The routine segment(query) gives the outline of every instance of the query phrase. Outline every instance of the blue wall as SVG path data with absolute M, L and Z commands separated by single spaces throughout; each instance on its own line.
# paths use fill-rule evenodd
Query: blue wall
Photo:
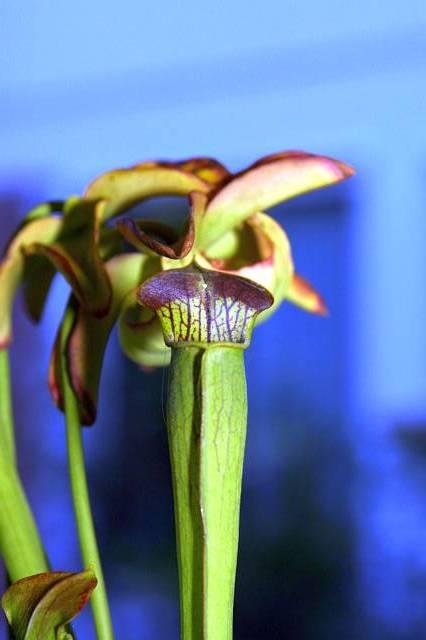
M 4 242 L 27 208 L 41 200 L 80 192 L 91 177 L 106 169 L 156 157 L 180 158 L 196 154 L 215 155 L 236 169 L 273 150 L 299 148 L 338 157 L 357 167 L 357 177 L 343 186 L 299 199 L 273 211 L 290 235 L 298 269 L 319 286 L 332 311 L 329 320 L 312 318 L 286 305 L 259 331 L 246 360 L 251 398 L 236 617 L 236 638 L 333 638 L 417 640 L 426 634 L 426 425 L 425 171 L 426 143 L 426 9 L 423 1 L 294 2 L 164 3 L 55 3 L 38 0 L 19 5 L 6 0 L 0 9 L 0 240 Z M 123 360 L 113 339 L 104 375 L 99 423 L 85 435 L 94 504 L 119 638 L 177 638 L 176 580 L 167 454 L 161 406 L 162 373 L 145 376 Z M 62 416 L 51 407 L 45 383 L 49 350 L 67 287 L 58 281 L 41 327 L 33 329 L 17 308 L 13 369 L 21 467 L 54 567 L 66 569 L 80 566 L 65 469 L 66 462 Z M 93 637 L 88 614 L 78 622 L 82 637 Z

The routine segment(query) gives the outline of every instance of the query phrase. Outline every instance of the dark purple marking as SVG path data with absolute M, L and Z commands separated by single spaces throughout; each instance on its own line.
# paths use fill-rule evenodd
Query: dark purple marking
M 140 303 L 152 309 L 157 310 L 162 307 L 177 300 L 187 303 L 193 297 L 198 297 L 205 284 L 209 295 L 213 299 L 229 297 L 260 312 L 272 306 L 274 300 L 272 295 L 263 287 L 245 278 L 220 272 L 202 269 L 195 266 L 191 266 L 184 269 L 178 269 L 161 272 L 148 280 L 139 288 L 138 298 Z
M 250 338 L 250 325 L 258 313 L 270 307 L 273 303 L 273 297 L 267 290 L 253 282 L 241 277 L 191 266 L 184 269 L 171 270 L 157 274 L 142 285 L 138 297 L 141 304 L 156 311 L 171 324 L 165 337 L 167 344 L 192 343 L 228 343 L 248 345 Z M 178 327 L 175 322 L 176 313 L 181 316 Z M 192 307 L 199 312 L 191 317 Z M 176 312 L 176 304 L 180 310 Z
M 193 211 L 190 209 L 190 214 L 183 233 L 179 235 L 169 226 L 150 221 L 125 218 L 117 222 L 117 227 L 126 240 L 137 248 L 146 247 L 158 254 L 171 259 L 181 259 L 187 256 L 191 250 L 194 242 L 195 229 Z

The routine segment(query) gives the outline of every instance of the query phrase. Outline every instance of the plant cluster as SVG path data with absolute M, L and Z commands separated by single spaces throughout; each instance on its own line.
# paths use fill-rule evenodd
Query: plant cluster
M 146 162 L 124 169 L 109 171 L 92 181 L 81 196 L 45 203 L 30 211 L 10 241 L 0 264 L 0 550 L 12 585 L 3 596 L 2 605 L 17 640 L 74 638 L 69 622 L 90 597 L 98 639 L 114 638 L 93 522 L 84 465 L 81 425 L 92 425 L 96 419 L 99 383 L 106 344 L 116 324 L 123 353 L 141 367 L 170 366 L 167 417 L 174 494 L 183 640 L 230 640 L 232 636 L 232 612 L 238 538 L 239 509 L 247 407 L 243 351 L 249 346 L 252 328 L 287 300 L 311 312 L 325 314 L 325 304 L 313 287 L 295 272 L 289 241 L 283 228 L 263 210 L 306 192 L 337 183 L 354 173 L 346 164 L 324 157 L 292 150 L 265 157 L 234 175 L 221 162 L 208 158 L 193 158 L 179 162 Z M 58 271 L 68 281 L 71 292 L 53 344 L 48 377 L 52 399 L 65 414 L 70 478 L 83 562 L 86 569 L 78 574 L 51 571 L 17 471 L 9 376 L 8 347 L 12 338 L 12 308 L 17 291 L 21 286 L 26 308 L 32 320 L 40 320 L 52 281 Z M 180 230 L 155 220 L 130 217 L 129 210 L 146 199 L 170 195 L 188 198 L 188 216 Z

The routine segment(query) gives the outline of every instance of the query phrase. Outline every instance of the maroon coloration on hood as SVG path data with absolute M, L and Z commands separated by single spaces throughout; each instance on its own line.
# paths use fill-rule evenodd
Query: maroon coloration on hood
M 143 305 L 156 310 L 167 304 L 179 300 L 187 301 L 202 289 L 206 289 L 212 297 L 223 298 L 232 298 L 260 312 L 270 307 L 273 303 L 273 297 L 267 290 L 251 281 L 241 277 L 203 269 L 193 266 L 184 269 L 170 270 L 156 275 L 143 284 L 139 291 L 139 300 Z

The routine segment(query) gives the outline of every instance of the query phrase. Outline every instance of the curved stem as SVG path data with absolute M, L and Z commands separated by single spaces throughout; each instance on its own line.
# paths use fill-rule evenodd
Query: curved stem
M 7 349 L 1 349 L 0 352 L 0 441 L 2 446 L 8 453 L 9 458 L 14 464 L 16 460 L 15 440 L 13 419 L 11 398 L 10 379 L 9 354 Z
M 113 633 L 102 567 L 99 554 L 90 503 L 85 466 L 81 429 L 76 398 L 69 381 L 66 355 L 67 337 L 73 321 L 72 315 L 66 313 L 62 328 L 61 361 L 67 434 L 67 439 L 69 470 L 74 508 L 77 523 L 81 552 L 85 565 L 93 569 L 98 580 L 98 584 L 91 598 L 91 605 L 98 640 L 113 640 Z
M 233 604 L 238 545 L 240 500 L 247 417 L 247 403 L 243 351 L 237 348 L 216 346 L 212 348 L 182 347 L 173 349 L 168 398 L 167 416 L 174 494 L 181 606 L 181 640 L 232 640 Z

